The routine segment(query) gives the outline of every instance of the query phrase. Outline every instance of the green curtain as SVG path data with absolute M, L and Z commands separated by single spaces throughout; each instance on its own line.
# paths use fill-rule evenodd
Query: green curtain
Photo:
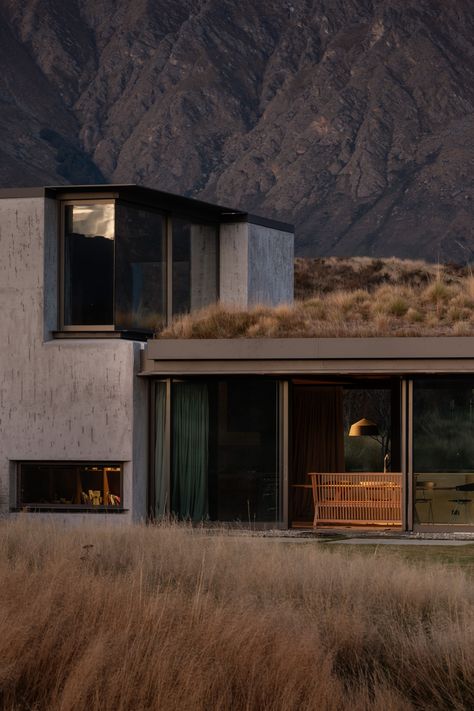
M 208 389 L 206 384 L 187 382 L 173 384 L 173 477 L 172 512 L 180 518 L 198 521 L 208 518 L 208 459 L 209 437 L 209 406 Z
M 155 487 L 155 497 L 154 514 L 157 519 L 161 518 L 165 515 L 169 498 L 167 475 L 165 464 L 166 448 L 165 440 L 166 418 L 166 383 L 162 382 L 157 382 L 155 388 L 155 460 L 154 465 Z

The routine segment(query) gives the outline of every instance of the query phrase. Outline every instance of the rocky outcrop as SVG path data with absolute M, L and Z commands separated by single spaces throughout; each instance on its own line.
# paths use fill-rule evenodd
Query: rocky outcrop
M 249 0 L 197 0 L 157 1 L 98 0 L 0 0 L 0 51 L 3 70 L 0 98 L 0 181 L 3 185 L 69 182 L 136 182 L 251 210 L 296 223 L 300 255 L 356 255 L 418 257 L 466 262 L 474 259 L 474 10 L 469 0 L 269 0 L 262 4 Z

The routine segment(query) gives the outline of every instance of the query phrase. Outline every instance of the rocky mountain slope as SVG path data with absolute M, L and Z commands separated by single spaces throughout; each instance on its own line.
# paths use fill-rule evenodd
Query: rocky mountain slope
M 54 184 L 61 182 L 136 182 L 227 204 L 297 223 L 299 253 L 309 255 L 392 255 L 463 261 L 474 259 L 474 7 L 471 0 L 225 0 L 0 0 L 0 184 L 5 185 Z

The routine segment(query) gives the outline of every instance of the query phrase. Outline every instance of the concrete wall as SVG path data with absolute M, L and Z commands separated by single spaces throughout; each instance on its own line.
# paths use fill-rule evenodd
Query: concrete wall
M 293 234 L 271 228 L 253 224 L 249 224 L 248 286 L 248 299 L 249 305 L 262 304 L 278 305 L 284 303 L 289 304 L 293 302 L 294 294 L 294 238 Z
M 226 305 L 245 309 L 248 305 L 248 223 L 243 223 L 221 224 L 219 243 L 220 248 L 219 261 L 219 287 L 220 301 Z
M 220 225 L 220 299 L 223 304 L 243 308 L 259 304 L 274 305 L 293 302 L 294 284 L 294 234 L 246 222 Z
M 128 514 L 108 516 L 110 522 L 117 523 L 129 520 L 142 518 L 146 515 L 147 468 L 147 385 L 135 376 L 139 369 L 140 343 L 122 340 L 54 340 L 51 333 L 57 326 L 57 243 L 56 204 L 52 200 L 40 198 L 0 199 L 0 508 L 5 511 L 15 503 L 15 462 L 23 460 L 54 461 L 124 461 L 124 507 L 131 510 Z M 75 513 L 60 517 L 74 519 Z M 101 518 L 97 513 L 92 520 Z
M 218 262 L 217 247 L 217 235 L 215 226 L 192 224 L 191 229 L 190 249 L 191 267 L 191 295 L 190 302 L 191 312 L 200 309 L 216 302 L 218 288 L 216 266 Z

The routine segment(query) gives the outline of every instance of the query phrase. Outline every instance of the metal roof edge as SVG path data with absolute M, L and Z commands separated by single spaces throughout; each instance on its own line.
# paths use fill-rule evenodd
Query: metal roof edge
M 132 183 L 128 184 L 102 183 L 98 184 L 70 184 L 43 186 L 0 188 L 0 199 L 15 199 L 45 197 L 54 197 L 59 193 L 83 193 L 87 192 L 96 193 L 115 191 L 133 194 L 139 198 L 141 193 L 143 198 L 162 203 L 168 202 L 208 212 L 218 213 L 221 220 L 225 222 L 239 221 L 268 227 L 285 232 L 294 233 L 294 226 L 290 224 L 257 215 L 250 214 L 243 210 L 236 209 L 190 197 L 164 191 L 142 185 Z

